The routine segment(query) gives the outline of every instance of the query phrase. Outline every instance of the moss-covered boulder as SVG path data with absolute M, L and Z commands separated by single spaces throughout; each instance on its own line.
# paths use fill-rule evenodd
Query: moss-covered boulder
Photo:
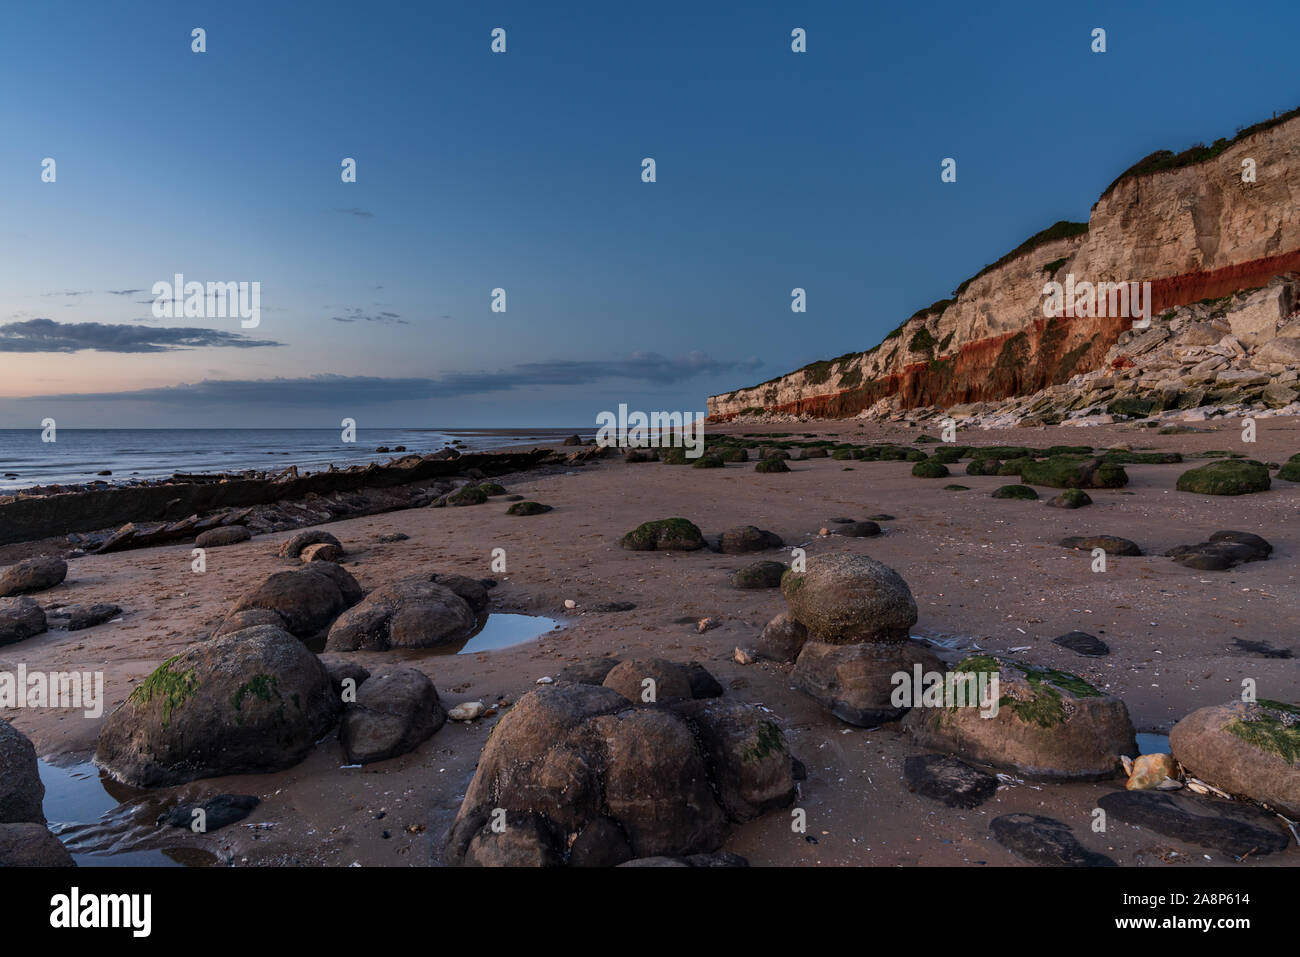
M 482 504 L 488 500 L 488 493 L 481 487 L 477 485 L 465 485 L 448 495 L 446 501 L 448 505 L 461 507 Z
M 1035 461 L 1031 458 L 1021 457 L 1023 458 L 1010 459 L 1000 463 L 995 473 L 998 476 L 1020 476 L 1025 464 Z
M 337 721 L 342 708 L 327 670 L 318 657 L 294 636 L 274 626 L 259 626 L 198 643 L 165 662 L 135 688 L 124 703 L 107 718 L 100 734 L 94 761 L 124 783 L 144 787 L 171 786 L 206 777 L 279 771 L 299 763 Z
M 846 644 L 866 641 L 895 642 L 908 640 L 910 628 L 917 622 L 917 608 L 910 589 L 900 575 L 889 566 L 862 555 L 839 553 L 808 558 L 804 572 L 786 571 L 781 586 L 792 616 L 806 628 L 813 639 L 831 644 Z
M 1170 733 L 1170 747 L 1174 756 L 1189 773 L 1234 795 L 1247 797 L 1273 807 L 1293 818 L 1300 817 L 1300 706 L 1280 701 L 1261 699 L 1251 704 L 1239 702 L 1198 709 L 1180 720 Z
M 742 589 L 751 589 L 774 588 L 780 586 L 782 577 L 787 567 L 783 563 L 772 561 L 761 561 L 737 570 L 731 577 L 731 583 L 734 587 Z
M 990 496 L 996 499 L 1036 500 L 1039 496 L 1035 490 L 1025 485 L 1017 484 L 1000 486 Z
M 620 544 L 625 549 L 642 551 L 659 550 L 687 551 L 704 548 L 706 544 L 700 530 L 695 524 L 684 518 L 671 518 L 644 523 L 622 537 Z
M 979 476 L 986 475 L 996 475 L 1001 464 L 1000 460 L 985 457 L 987 458 L 975 458 L 967 464 L 965 470 L 966 474 Z
M 1105 462 L 1099 458 L 1089 458 L 1067 455 L 1061 455 L 1025 462 L 1019 473 L 1024 484 L 1061 488 L 1120 488 L 1127 484 L 1129 477 L 1121 465 Z
M 756 465 L 756 471 L 762 473 L 781 473 L 790 471 L 784 460 L 777 458 L 766 458 L 759 461 Z
M 692 468 L 704 469 L 725 468 L 724 460 L 719 455 L 709 454 L 704 454 L 692 462 Z
M 1253 460 L 1227 460 L 1214 462 L 1184 472 L 1177 481 L 1176 488 L 1180 491 L 1212 495 L 1223 495 L 1232 496 L 1269 490 L 1271 484 L 1267 467 Z
M 508 507 L 506 514 L 516 516 L 529 516 L 541 514 L 551 511 L 554 507 L 537 502 L 526 500 L 514 503 Z
M 959 445 L 944 444 L 934 450 L 931 455 L 931 459 L 943 464 L 953 464 L 968 454 L 969 446 Z
M 691 460 L 687 459 L 686 448 L 674 446 L 660 449 L 660 459 L 664 464 L 671 465 L 684 465 L 689 464 Z
M 1092 499 L 1083 490 L 1075 488 L 1065 489 L 1065 490 L 1047 502 L 1048 506 L 1069 509 L 1075 509 L 1092 504 Z
M 1137 754 L 1134 728 L 1122 700 L 1102 692 L 1073 674 L 990 655 L 971 655 L 953 667 L 954 674 L 986 675 L 987 700 L 973 706 L 954 697 L 933 707 L 914 708 L 903 721 L 920 746 L 955 753 L 968 759 L 1040 778 L 1087 780 L 1111 778 L 1122 771 L 1121 756 Z M 996 706 L 994 710 L 992 676 L 997 675 Z
M 927 478 L 939 478 L 948 477 L 950 473 L 945 464 L 928 458 L 913 465 L 911 472 L 914 477 Z
M 1292 456 L 1282 465 L 1278 471 L 1277 477 L 1286 481 L 1296 482 L 1300 482 L 1300 454 Z
M 747 450 L 742 447 L 729 446 L 718 450 L 716 454 L 724 463 L 737 462 L 747 462 L 749 458 Z

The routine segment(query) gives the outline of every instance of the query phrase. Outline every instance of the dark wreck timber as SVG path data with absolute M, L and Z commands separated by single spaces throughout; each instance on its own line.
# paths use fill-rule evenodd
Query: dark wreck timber
M 212 481 L 210 476 L 179 476 L 159 484 L 40 495 L 16 495 L 0 499 L 0 546 L 133 525 L 121 544 L 131 547 L 186 537 L 220 524 L 230 524 L 239 517 L 226 514 L 215 522 L 200 517 L 210 513 L 267 506 L 286 502 L 315 501 L 360 492 L 390 493 L 404 490 L 412 494 L 377 494 L 372 507 L 359 506 L 355 513 L 392 510 L 429 503 L 420 499 L 416 485 L 461 477 L 497 476 L 591 456 L 590 448 L 564 456 L 544 448 L 523 452 L 477 453 L 455 456 L 409 456 L 384 465 L 374 464 L 297 476 L 230 478 Z M 321 506 L 331 512 L 328 501 Z

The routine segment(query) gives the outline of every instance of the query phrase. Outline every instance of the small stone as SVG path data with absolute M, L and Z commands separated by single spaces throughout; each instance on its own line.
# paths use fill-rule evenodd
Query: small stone
M 536 684 L 541 685 L 548 685 L 554 683 L 554 679 L 549 676 L 544 676 L 536 680 Z
M 737 646 L 734 650 L 733 655 L 733 659 L 737 664 L 744 665 L 749 665 L 754 663 L 755 659 L 752 653 Z
M 1106 643 L 1092 635 L 1078 631 L 1073 631 L 1053 639 L 1053 642 L 1074 652 L 1084 657 L 1102 657 L 1108 655 L 1110 650 Z
M 477 701 L 461 703 L 448 711 L 448 719 L 462 721 L 471 721 L 484 715 L 486 709 L 484 703 Z

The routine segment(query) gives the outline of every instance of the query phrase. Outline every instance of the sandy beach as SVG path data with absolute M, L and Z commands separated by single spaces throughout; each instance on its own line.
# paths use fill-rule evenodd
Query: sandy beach
M 572 662 L 603 655 L 701 661 L 733 698 L 767 708 L 807 771 L 794 805 L 807 811 L 807 833 L 792 832 L 789 811 L 775 811 L 733 829 L 724 847 L 757 865 L 1004 865 L 1024 863 L 990 837 L 988 821 L 1014 811 L 1045 814 L 1069 824 L 1083 845 L 1128 866 L 1225 864 L 1225 855 L 1122 824 L 1090 834 L 1089 815 L 1102 795 L 1123 787 L 1123 779 L 1093 783 L 1009 782 L 978 809 L 957 810 L 908 791 L 901 764 L 919 750 L 895 722 L 873 729 L 848 726 L 790 684 L 791 665 L 760 659 L 744 666 L 733 659 L 785 605 L 779 589 L 739 590 L 728 576 L 757 557 L 787 560 L 793 545 L 813 556 L 839 551 L 869 555 L 898 571 L 910 586 L 920 613 L 913 635 L 938 640 L 937 652 L 950 664 L 970 650 L 1002 653 L 1075 674 L 1125 702 L 1137 732 L 1164 734 L 1186 713 L 1236 697 L 1244 677 L 1256 680 L 1260 696 L 1293 701 L 1300 682 L 1294 623 L 1299 620 L 1300 489 L 1279 479 L 1268 492 L 1230 497 L 1175 492 L 1174 482 L 1206 450 L 1234 450 L 1266 462 L 1283 462 L 1300 448 L 1300 420 L 1260 419 L 1257 444 L 1243 447 L 1235 419 L 1197 424 L 1197 432 L 1165 436 L 1133 425 L 962 432 L 963 444 L 1080 445 L 1182 452 L 1186 464 L 1129 465 L 1126 488 L 1088 490 L 1095 504 L 1078 510 L 1049 509 L 1043 501 L 996 500 L 989 492 L 1015 479 L 954 473 L 946 480 L 914 478 L 909 461 L 789 461 L 789 474 L 760 474 L 751 462 L 704 470 L 607 458 L 580 468 L 520 473 L 499 479 L 510 492 L 554 507 L 541 516 L 510 516 L 500 498 L 473 507 L 411 509 L 323 524 L 347 549 L 341 563 L 365 589 L 430 571 L 496 578 L 490 611 L 552 617 L 563 625 L 534 641 L 490 652 L 450 655 L 412 649 L 352 654 L 367 669 L 399 661 L 430 676 L 445 707 L 472 700 L 503 707 L 492 717 L 448 724 L 409 754 L 348 768 L 336 735 L 328 735 L 300 765 L 272 774 L 205 779 L 165 791 L 168 798 L 223 793 L 256 794 L 262 802 L 245 821 L 204 836 L 145 824 L 120 826 L 100 843 L 124 847 L 197 847 L 235 865 L 436 865 L 488 734 L 509 705 Z M 51 631 L 0 650 L 0 669 L 103 671 L 106 717 L 155 667 L 216 629 L 234 600 L 267 575 L 298 564 L 275 555 L 286 531 L 209 551 L 204 574 L 191 571 L 190 543 L 74 558 L 64 583 L 38 596 L 42 605 L 111 602 L 123 607 L 120 619 L 82 632 Z M 782 536 L 787 553 L 633 552 L 618 547 L 621 536 L 644 521 L 688 517 L 708 535 L 736 525 L 754 525 Z M 60 710 L 20 708 L 3 713 L 48 762 L 64 765 L 88 761 L 103 722 Z M 1180 566 L 1161 553 L 1223 529 L 1257 533 L 1275 547 L 1270 559 L 1211 573 Z M 919 429 L 845 421 L 727 429 L 734 434 L 780 431 L 846 441 L 913 443 Z M 1092 572 L 1090 554 L 1056 544 L 1067 535 L 1118 534 L 1141 545 L 1143 557 L 1110 557 L 1105 573 Z M 818 534 L 834 518 L 882 515 L 883 535 L 867 539 Z M 1112 649 L 1105 658 L 1084 658 L 1050 640 L 1073 630 L 1097 635 Z M 1247 867 L 1297 864 L 1300 847 L 1247 860 Z M 506 573 L 491 572 L 492 550 L 505 549 Z M 11 545 L 0 554 L 0 566 L 33 549 Z M 604 602 L 633 602 L 628 611 L 591 611 Z M 700 633 L 704 617 L 719 623 Z

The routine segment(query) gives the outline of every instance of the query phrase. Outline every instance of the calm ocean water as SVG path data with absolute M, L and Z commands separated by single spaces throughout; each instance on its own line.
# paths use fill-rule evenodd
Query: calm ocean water
M 0 492 L 40 485 L 100 481 L 116 483 L 171 476 L 174 472 L 239 472 L 247 469 L 278 470 L 294 465 L 310 471 L 388 460 L 393 455 L 374 451 L 380 446 L 405 446 L 407 453 L 433 453 L 458 440 L 464 443 L 455 447 L 465 451 L 479 451 L 509 446 L 554 443 L 578 430 L 570 429 L 477 430 L 469 429 L 357 429 L 355 444 L 343 443 L 339 429 L 228 429 L 85 430 L 59 429 L 54 443 L 42 443 L 40 429 L 0 430 Z M 96 476 L 102 470 L 112 470 L 112 476 Z

